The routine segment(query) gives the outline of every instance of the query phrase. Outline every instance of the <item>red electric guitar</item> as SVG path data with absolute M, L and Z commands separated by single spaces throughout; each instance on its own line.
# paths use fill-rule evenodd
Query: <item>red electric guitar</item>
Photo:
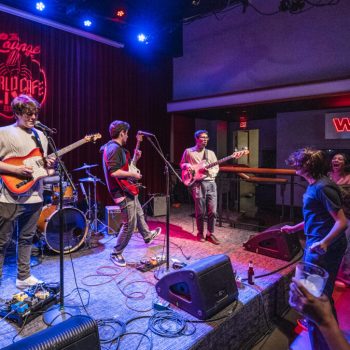
M 1 175 L 2 179 L 8 190 L 17 195 L 23 194 L 32 188 L 37 181 L 42 178 L 48 176 L 48 172 L 45 166 L 45 160 L 39 148 L 35 148 L 29 153 L 23 157 L 14 157 L 3 160 L 4 163 L 18 166 L 20 165 L 24 165 L 33 169 L 33 172 L 30 177 L 18 177 L 14 175 L 6 174 Z M 92 135 L 87 135 L 82 139 L 58 151 L 58 157 L 88 142 L 94 142 L 98 139 L 101 138 L 101 134 L 97 133 Z M 54 152 L 48 156 L 53 158 L 57 157 Z
M 116 178 L 116 180 L 121 188 L 122 188 L 122 190 L 134 196 L 138 195 L 139 191 L 139 187 L 142 186 L 135 178 Z M 126 159 L 126 163 L 125 164 L 121 169 L 125 171 L 130 171 L 140 173 L 140 170 L 136 167 L 137 159 L 137 152 L 140 148 L 140 144 L 143 140 L 143 135 L 139 134 L 138 133 L 136 137 L 137 139 L 137 143 L 135 148 L 133 157 L 129 165 L 129 159 Z

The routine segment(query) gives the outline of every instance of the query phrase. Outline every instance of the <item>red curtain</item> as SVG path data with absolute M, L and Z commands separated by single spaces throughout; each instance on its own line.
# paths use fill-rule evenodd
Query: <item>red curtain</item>
M 132 151 L 135 144 L 135 134 L 138 129 L 149 131 L 156 134 L 165 153 L 169 153 L 170 118 L 166 112 L 166 102 L 172 98 L 172 59 L 161 57 L 151 60 L 143 61 L 141 57 L 130 54 L 124 49 L 119 49 L 14 16 L 0 12 L 0 33 L 18 33 L 21 41 L 41 46 L 41 52 L 38 58 L 47 75 L 47 97 L 42 109 L 40 119 L 44 123 L 58 130 L 55 140 L 59 149 L 80 139 L 87 134 L 99 132 L 104 137 L 95 144 L 86 144 L 64 156 L 63 159 L 69 171 L 81 166 L 84 162 L 91 164 L 96 163 L 100 165 L 90 170 L 103 179 L 99 147 L 109 140 L 108 127 L 112 120 L 121 119 L 129 122 L 131 126 L 128 148 Z M 146 193 L 165 192 L 164 167 L 163 162 L 146 139 L 141 146 L 143 156 L 139 162 L 139 166 L 143 175 L 143 184 L 147 186 Z M 98 185 L 100 201 L 109 203 L 107 193 L 103 185 Z M 86 176 L 83 172 L 73 172 L 74 181 Z M 1 119 L 1 127 L 13 121 Z M 0 59 L 4 60 L 4 56 L 0 54 Z

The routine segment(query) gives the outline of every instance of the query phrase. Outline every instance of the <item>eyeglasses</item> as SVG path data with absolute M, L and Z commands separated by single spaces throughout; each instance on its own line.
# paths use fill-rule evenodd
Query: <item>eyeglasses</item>
M 23 117 L 24 116 L 28 118 L 33 117 L 31 116 L 37 117 L 39 113 L 37 112 L 39 111 L 27 111 L 23 113 Z

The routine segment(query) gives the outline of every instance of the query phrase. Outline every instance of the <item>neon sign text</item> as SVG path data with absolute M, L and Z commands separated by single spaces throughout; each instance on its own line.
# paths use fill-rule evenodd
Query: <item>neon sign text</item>
M 344 132 L 349 132 L 350 130 L 350 117 L 343 117 L 339 118 L 333 118 L 332 121 L 337 133 Z

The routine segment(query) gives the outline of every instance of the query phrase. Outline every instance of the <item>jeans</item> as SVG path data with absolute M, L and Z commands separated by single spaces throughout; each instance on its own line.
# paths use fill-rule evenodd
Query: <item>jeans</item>
M 322 255 L 310 252 L 309 248 L 313 242 L 306 242 L 305 252 L 303 259 L 305 262 L 309 262 L 315 264 L 324 268 L 328 272 L 329 276 L 324 290 L 324 294 L 327 295 L 331 303 L 333 313 L 336 318 L 336 311 L 334 305 L 334 301 L 332 297 L 335 282 L 338 271 L 344 254 L 347 247 L 347 240 L 344 234 L 337 241 L 329 246 L 326 254 Z M 308 320 L 308 328 L 310 340 L 312 348 L 316 350 L 330 350 L 320 331 L 316 325 L 312 322 Z
M 133 233 L 137 227 L 144 240 L 150 238 L 151 232 L 145 220 L 143 211 L 137 195 L 132 199 L 127 197 L 119 204 L 121 211 L 122 226 L 119 232 L 116 245 L 114 248 L 116 254 L 121 254 L 129 242 Z
M 2 272 L 6 251 L 11 241 L 12 236 L 15 229 L 15 222 L 17 218 L 18 224 L 17 260 L 17 279 L 24 280 L 30 276 L 30 260 L 33 237 L 34 237 L 36 230 L 37 222 L 41 213 L 42 203 L 24 204 L 0 203 L 0 276 Z
M 214 233 L 215 223 L 217 215 L 217 187 L 215 181 L 203 181 L 201 182 L 196 182 L 191 188 L 191 192 L 195 205 L 195 212 L 196 220 L 198 235 L 203 236 L 204 230 L 204 220 L 205 214 L 207 211 L 208 220 L 207 225 L 208 233 Z

